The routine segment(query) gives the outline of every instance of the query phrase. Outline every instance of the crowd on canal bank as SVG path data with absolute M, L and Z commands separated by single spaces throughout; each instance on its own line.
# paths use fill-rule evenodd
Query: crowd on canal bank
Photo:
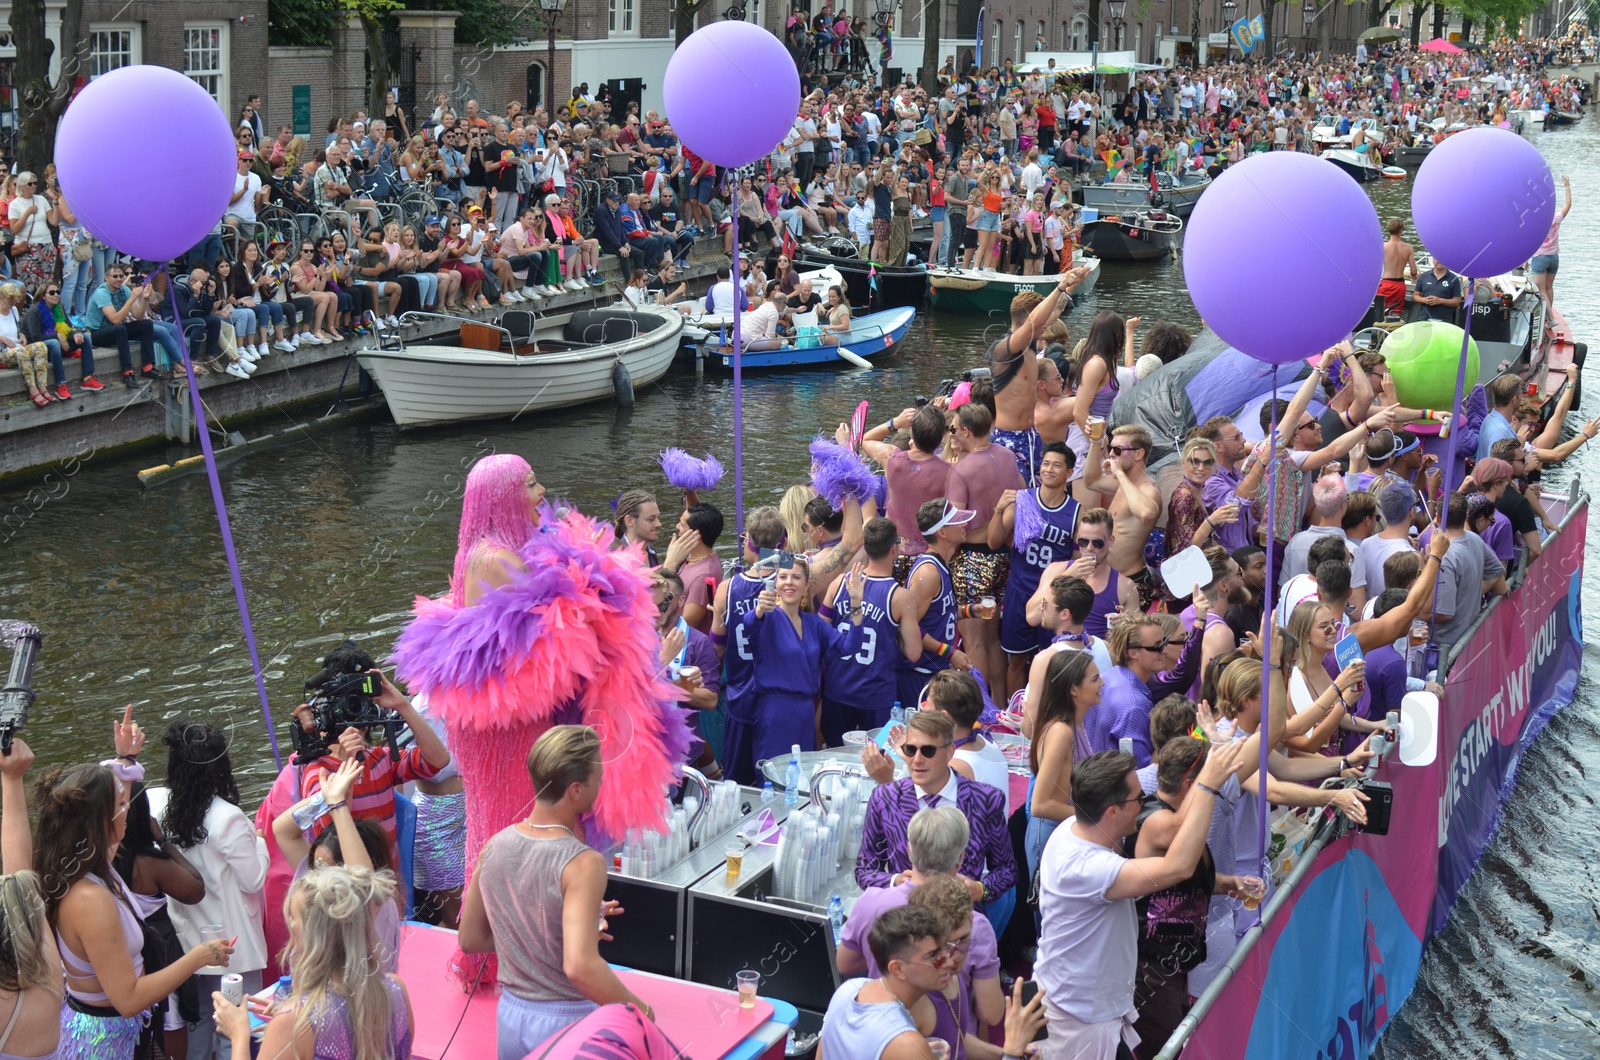
M 735 173 L 708 164 L 681 145 L 664 115 L 631 103 L 614 114 L 608 94 L 579 85 L 555 112 L 509 104 L 501 116 L 439 98 L 430 112 L 407 115 L 392 101 L 382 117 L 360 112 L 331 119 L 325 136 L 296 137 L 288 125 L 266 126 L 254 96 L 237 121 L 238 173 L 234 199 L 216 230 L 179 262 L 123 261 L 89 232 L 56 182 L 54 171 L 7 173 L 0 197 L 7 221 L 0 273 L 14 281 L 3 296 L 21 326 L 0 337 L 0 368 L 19 368 L 36 406 L 99 390 L 104 374 L 133 388 L 173 373 L 186 337 L 198 369 L 246 379 L 270 355 L 396 326 L 407 310 L 484 313 L 499 305 L 538 308 L 549 297 L 599 284 L 601 258 L 616 259 L 621 283 L 670 287 L 696 238 L 718 243 L 731 255 L 734 213 L 744 247 L 765 252 L 793 241 L 837 234 L 880 265 L 907 262 L 913 226 L 928 223 L 932 263 L 1048 275 L 1070 269 L 1082 217 L 1072 198 L 1075 178 L 1150 182 L 1157 174 L 1214 176 L 1256 150 L 1316 151 L 1319 124 L 1376 156 L 1441 138 L 1460 124 L 1508 124 L 1524 115 L 1578 110 L 1585 87 L 1563 69 L 1593 52 L 1588 39 L 1499 43 L 1457 56 L 1388 47 L 1352 56 L 1289 57 L 1268 66 L 1241 63 L 1107 78 L 1014 68 L 941 72 L 942 91 L 931 95 L 911 82 L 882 88 L 806 68 L 806 93 L 793 129 L 763 165 Z M 117 358 L 116 375 L 95 368 L 96 353 Z

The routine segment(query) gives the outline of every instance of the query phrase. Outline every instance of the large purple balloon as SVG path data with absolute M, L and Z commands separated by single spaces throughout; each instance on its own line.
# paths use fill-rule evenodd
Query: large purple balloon
M 1202 194 L 1189 220 L 1183 247 L 1184 274 L 1191 298 L 1204 323 L 1232 346 L 1261 361 L 1280 365 L 1321 352 L 1347 336 L 1373 301 L 1382 273 L 1382 240 L 1376 212 L 1359 185 L 1333 164 L 1301 152 L 1275 152 L 1253 156 L 1226 171 Z
M 691 34 L 674 52 L 664 76 L 663 95 L 667 118 L 684 144 L 702 158 L 727 168 L 736 168 L 758 160 L 773 150 L 792 129 L 799 109 L 801 85 L 793 58 L 774 35 L 751 22 L 716 21 Z
M 1450 269 L 1471 277 L 1495 277 L 1522 265 L 1534 254 L 1549 232 L 1555 209 L 1555 188 L 1548 164 L 1532 144 L 1510 131 L 1493 127 L 1474 127 L 1450 136 L 1429 152 L 1414 181 L 1412 192 L 1413 225 L 1426 249 Z
M 76 96 L 59 123 L 54 155 L 61 189 L 74 212 L 96 237 L 122 253 L 153 261 L 167 261 L 188 251 L 211 231 L 223 215 L 234 190 L 237 153 L 229 121 L 214 99 L 186 75 L 158 65 L 121 67 L 95 79 Z

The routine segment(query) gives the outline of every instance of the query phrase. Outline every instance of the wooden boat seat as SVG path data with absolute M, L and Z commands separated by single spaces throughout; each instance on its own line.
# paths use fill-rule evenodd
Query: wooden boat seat
M 463 322 L 460 328 L 460 346 L 469 349 L 496 351 L 502 349 L 504 335 L 498 328 L 480 323 Z

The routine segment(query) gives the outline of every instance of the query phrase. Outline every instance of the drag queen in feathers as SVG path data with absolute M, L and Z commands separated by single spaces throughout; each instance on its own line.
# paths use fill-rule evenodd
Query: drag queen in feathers
M 468 474 L 449 596 L 416 599 L 413 618 L 397 642 L 394 663 L 413 693 L 425 696 L 430 715 L 443 721 L 466 792 L 466 864 L 470 872 L 485 841 L 525 816 L 534 797 L 524 761 L 535 740 L 553 724 L 583 724 L 597 729 L 606 763 L 626 757 L 628 768 L 610 773 L 584 838 L 603 852 L 630 827 L 660 827 L 664 791 L 680 777 L 691 739 L 679 691 L 661 677 L 648 569 L 637 549 L 615 550 L 612 529 L 574 512 L 559 514 L 542 503 L 545 491 L 525 459 L 500 453 L 480 460 Z M 459 954 L 458 976 L 485 981 L 493 977 Z

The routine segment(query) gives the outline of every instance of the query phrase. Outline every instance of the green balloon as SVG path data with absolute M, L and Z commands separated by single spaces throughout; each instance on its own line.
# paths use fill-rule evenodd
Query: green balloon
M 1461 327 L 1439 320 L 1423 320 L 1407 324 L 1394 331 L 1383 343 L 1381 350 L 1393 381 L 1396 398 L 1404 406 L 1414 408 L 1450 409 L 1453 405 L 1464 331 Z M 1467 346 L 1466 386 L 1469 390 L 1478 381 L 1480 362 L 1477 344 L 1469 338 Z

